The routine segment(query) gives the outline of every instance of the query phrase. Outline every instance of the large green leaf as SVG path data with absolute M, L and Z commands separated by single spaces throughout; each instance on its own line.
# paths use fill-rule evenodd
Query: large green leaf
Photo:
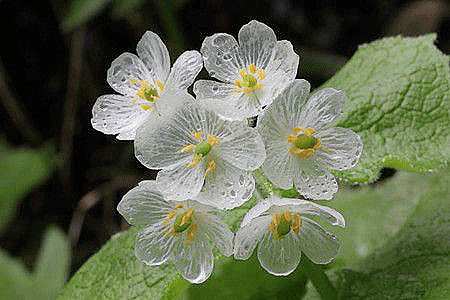
M 3 139 L 0 139 L 0 230 L 4 227 L 14 214 L 16 207 L 19 202 L 32 188 L 41 183 L 51 174 L 54 169 L 55 163 L 53 149 L 46 146 L 40 149 L 19 148 L 17 149 L 11 148 L 5 143 Z
M 145 265 L 137 260 L 134 254 L 135 237 L 138 230 L 143 228 L 133 226 L 128 230 L 113 236 L 107 244 L 84 264 L 71 279 L 57 299 L 173 299 L 184 293 L 185 289 L 189 286 L 188 282 L 182 278 L 171 264 L 165 264 L 161 266 L 152 267 Z
M 331 270 L 329 275 L 333 278 L 339 292 L 339 299 L 450 299 L 450 203 L 449 199 L 450 189 L 450 171 L 427 178 L 427 187 L 414 211 L 409 217 L 403 228 L 382 248 L 350 267 Z M 312 287 L 306 299 L 316 299 L 319 298 Z
M 25 268 L 21 262 L 11 257 L 0 249 L 0 299 L 17 300 L 43 300 L 54 299 L 60 291 L 64 284 L 69 272 L 70 262 L 70 251 L 69 242 L 65 234 L 58 229 L 51 227 L 46 232 L 43 243 L 40 250 L 37 264 L 33 273 L 31 273 Z
M 433 44 L 436 38 L 435 33 L 415 38 L 406 38 L 402 37 L 386 38 L 361 46 L 347 64 L 324 85 L 344 90 L 350 100 L 346 104 L 344 119 L 339 122 L 338 126 L 351 128 L 360 134 L 364 143 L 364 147 L 359 166 L 347 172 L 336 173 L 340 176 L 353 182 L 361 182 L 374 181 L 378 176 L 380 169 L 384 166 L 420 172 L 434 171 L 448 163 L 450 156 L 449 146 L 450 142 L 450 88 L 449 57 L 441 53 Z

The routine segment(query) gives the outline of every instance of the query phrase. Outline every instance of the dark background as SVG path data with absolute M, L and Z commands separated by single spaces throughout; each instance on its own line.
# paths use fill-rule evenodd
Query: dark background
M 48 181 L 31 191 L 18 207 L 14 219 L 0 235 L 0 247 L 32 267 L 45 227 L 54 223 L 67 232 L 72 244 L 72 272 L 76 271 L 87 258 L 93 254 L 115 233 L 128 226 L 115 209 L 122 195 L 141 180 L 154 178 L 155 172 L 140 165 L 134 157 L 132 141 L 121 141 L 96 131 L 90 126 L 91 110 L 96 98 L 105 93 L 115 93 L 106 83 L 106 72 L 113 60 L 123 52 L 135 52 L 136 44 L 146 30 L 155 31 L 168 46 L 172 62 L 185 50 L 199 49 L 204 38 L 218 32 L 226 32 L 236 37 L 240 27 L 255 18 L 273 28 L 279 40 L 284 39 L 291 41 L 301 58 L 297 78 L 307 79 L 316 88 L 330 77 L 347 61 L 360 45 L 386 36 L 401 35 L 414 36 L 429 32 L 438 32 L 438 47 L 445 53 L 450 53 L 450 4 L 446 1 L 353 1 L 352 6 L 346 1 L 303 1 L 281 0 L 268 1 L 192 0 L 166 1 L 132 1 L 139 3 L 136 7 L 118 9 L 117 1 L 112 1 L 86 22 L 72 28 L 63 25 L 72 3 L 64 0 L 0 0 L 0 16 L 3 23 L 0 48 L 0 134 L 16 147 L 38 147 L 46 143 L 54 143 L 57 154 L 57 168 Z M 381 179 L 393 174 L 393 170 L 383 170 Z M 208 76 L 203 69 L 199 77 Z

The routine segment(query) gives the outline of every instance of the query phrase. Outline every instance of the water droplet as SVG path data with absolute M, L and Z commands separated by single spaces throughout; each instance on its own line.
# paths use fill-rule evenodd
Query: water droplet
M 232 58 L 231 54 L 227 53 L 226 52 L 223 56 L 223 60 L 228 61 L 230 61 Z

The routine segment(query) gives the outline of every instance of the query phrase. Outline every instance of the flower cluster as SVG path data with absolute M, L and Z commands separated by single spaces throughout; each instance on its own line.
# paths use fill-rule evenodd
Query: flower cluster
M 211 275 L 213 268 L 213 248 L 217 248 L 223 255 L 243 259 L 249 258 L 258 244 L 257 256 L 263 268 L 273 275 L 288 275 L 298 266 L 302 252 L 315 263 L 322 264 L 330 262 L 337 254 L 339 243 L 333 234 L 326 232 L 313 218 L 322 218 L 334 225 L 344 227 L 345 221 L 341 214 L 332 209 L 309 201 L 319 199 L 331 199 L 338 189 L 337 183 L 330 170 L 345 170 L 355 166 L 362 151 L 361 137 L 349 129 L 332 127 L 342 113 L 345 101 L 345 93 L 328 87 L 310 96 L 310 85 L 306 80 L 296 79 L 299 58 L 289 41 L 278 41 L 272 29 L 258 21 L 252 21 L 239 30 L 238 40 L 224 32 L 205 38 L 200 51 L 185 51 L 175 62 L 171 69 L 167 48 L 155 33 L 147 31 L 137 45 L 137 56 L 126 52 L 114 60 L 108 72 L 108 84 L 121 95 L 105 95 L 98 98 L 93 108 L 92 127 L 104 133 L 117 135 L 118 139 L 134 140 L 136 158 L 148 168 L 159 170 L 156 179 L 144 181 L 127 193 L 119 203 L 118 210 L 130 224 L 146 225 L 136 238 L 135 255 L 147 265 L 159 265 L 171 260 L 183 277 L 193 283 L 201 283 Z M 240 206 L 256 194 L 253 172 L 260 168 L 269 181 L 283 189 L 296 188 L 305 199 L 286 199 L 274 195 L 262 200 L 247 212 L 237 232 L 233 233 L 224 221 L 224 212 Z M 210 76 L 219 80 L 194 80 L 204 65 Z M 248 126 L 249 117 L 257 120 L 256 127 Z M 186 89 L 193 84 L 194 98 Z

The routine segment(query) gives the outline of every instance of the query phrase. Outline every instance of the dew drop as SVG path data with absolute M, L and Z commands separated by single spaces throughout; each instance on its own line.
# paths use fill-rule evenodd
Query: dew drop
M 232 57 L 229 53 L 225 53 L 223 56 L 223 60 L 228 61 L 229 61 L 233 58 Z

